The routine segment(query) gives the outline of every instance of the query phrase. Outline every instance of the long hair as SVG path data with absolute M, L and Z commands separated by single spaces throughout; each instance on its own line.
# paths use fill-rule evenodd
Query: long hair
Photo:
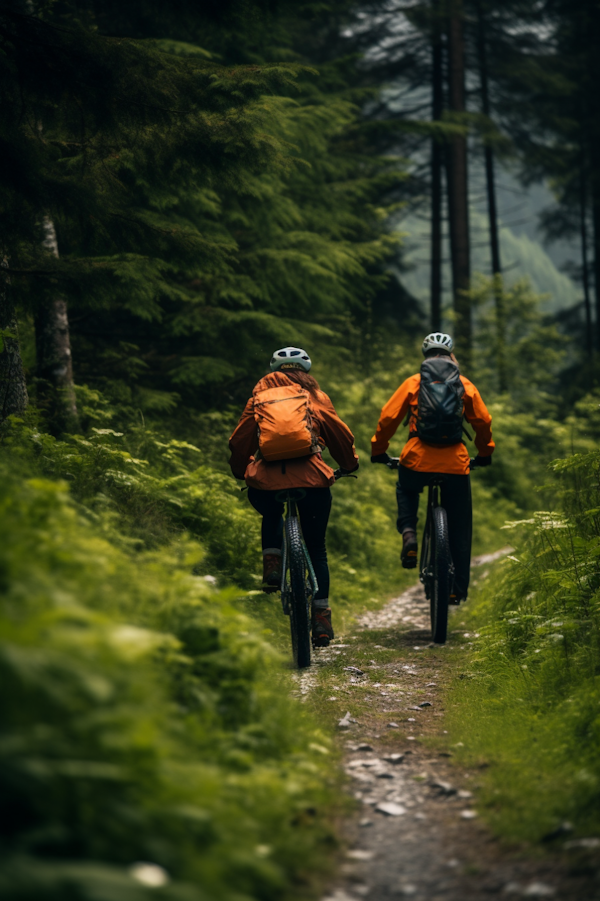
M 279 370 L 280 373 L 310 392 L 311 394 L 316 395 L 321 389 L 316 379 L 311 374 L 298 369 L 284 370 Z
M 284 370 L 282 373 L 315 396 L 321 389 L 317 381 L 311 374 L 299 369 L 293 370 Z

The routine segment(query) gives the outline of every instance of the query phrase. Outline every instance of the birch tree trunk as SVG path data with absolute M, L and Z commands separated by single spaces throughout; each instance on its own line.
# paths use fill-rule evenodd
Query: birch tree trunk
M 22 414 L 28 405 L 28 396 L 18 337 L 18 329 L 16 313 L 13 301 L 9 276 L 6 272 L 7 263 L 4 259 L 0 265 L 0 402 L 0 423 L 4 422 L 8 416 Z
M 51 428 L 54 433 L 69 432 L 78 429 L 78 416 L 74 389 L 67 305 L 66 300 L 58 295 L 54 295 L 38 307 L 35 319 L 38 389 L 40 404 L 45 410 Z M 43 219 L 44 238 L 43 245 L 45 249 L 58 259 L 59 253 L 55 228 L 52 220 L 47 214 Z
M 471 303 L 468 293 L 470 286 L 470 258 L 468 190 L 467 141 L 465 136 L 459 135 L 452 138 L 448 150 L 448 191 L 455 322 L 455 341 L 462 365 L 468 370 L 471 364 L 472 342 Z M 454 0 L 451 7 L 448 25 L 449 77 L 449 105 L 452 112 L 460 114 L 465 112 L 465 61 L 462 0 Z

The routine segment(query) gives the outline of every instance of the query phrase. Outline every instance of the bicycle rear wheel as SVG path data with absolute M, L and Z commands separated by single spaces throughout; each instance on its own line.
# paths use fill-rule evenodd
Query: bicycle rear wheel
M 309 666 L 311 662 L 310 620 L 306 572 L 306 563 L 302 543 L 299 521 L 297 515 L 288 515 L 286 522 L 286 538 L 289 556 L 290 592 L 290 623 L 293 655 L 296 666 L 302 668 Z
M 449 543 L 447 519 L 446 511 L 441 507 L 434 507 L 433 512 L 432 557 L 431 575 L 430 608 L 432 635 L 433 641 L 440 644 L 445 643 L 447 637 L 448 611 L 452 578 L 451 574 L 452 564 Z

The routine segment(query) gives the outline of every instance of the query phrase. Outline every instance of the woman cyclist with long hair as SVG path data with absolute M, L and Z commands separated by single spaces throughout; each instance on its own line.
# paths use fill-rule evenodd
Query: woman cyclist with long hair
M 304 539 L 317 577 L 318 591 L 312 603 L 312 639 L 315 646 L 327 646 L 334 636 L 329 601 L 330 581 L 326 545 L 326 532 L 332 501 L 330 488 L 334 481 L 334 470 L 323 460 L 322 451 L 326 446 L 339 467 L 347 472 L 355 471 L 359 465 L 352 432 L 338 416 L 331 401 L 310 373 L 311 359 L 301 348 L 287 347 L 274 352 L 270 364 L 270 372 L 257 383 L 229 443 L 231 452 L 230 465 L 234 476 L 247 484 L 250 503 L 262 516 L 263 589 L 267 594 L 278 590 L 281 580 L 283 529 L 283 503 L 277 499 L 278 492 L 287 489 L 303 489 L 304 495 L 297 503 Z M 306 392 L 313 440 L 310 450 L 301 456 L 267 461 L 260 452 L 257 404 L 265 391 L 294 385 Z

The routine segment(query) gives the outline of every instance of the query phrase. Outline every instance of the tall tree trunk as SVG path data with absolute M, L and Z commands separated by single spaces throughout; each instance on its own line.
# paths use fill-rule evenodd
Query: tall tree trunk
M 41 406 L 45 409 L 51 429 L 57 434 L 76 430 L 78 426 L 78 416 L 74 389 L 67 305 L 65 298 L 54 295 L 39 306 L 35 318 L 38 388 Z M 44 236 L 43 247 L 58 259 L 59 254 L 55 228 L 52 219 L 46 215 L 43 220 Z
M 442 325 L 442 188 L 443 147 L 438 137 L 433 135 L 431 151 L 431 325 L 432 331 L 441 331 Z M 443 52 L 439 0 L 432 0 L 432 121 L 441 121 L 443 110 Z
M 595 296 L 596 332 L 596 350 L 600 351 L 600 186 L 594 183 L 592 193 L 593 242 L 594 259 L 593 264 Z
M 470 258 L 468 192 L 467 141 L 466 136 L 455 136 L 450 143 L 448 157 L 448 190 L 455 321 L 455 341 L 461 364 L 468 370 L 471 364 L 472 344 L 471 302 L 468 293 L 470 286 Z M 449 91 L 449 105 L 452 112 L 460 114 L 465 112 L 465 63 L 462 0 L 454 0 L 451 6 L 448 28 L 449 67 L 448 71 Z
M 501 274 L 501 265 L 496 198 L 493 149 L 487 141 L 484 146 L 484 151 L 489 222 L 490 230 L 490 244 L 492 263 L 492 274 Z M 478 26 L 477 35 L 478 56 L 482 110 L 483 114 L 489 119 L 491 115 L 488 78 L 485 16 L 481 0 L 477 0 L 477 22 Z
M 583 287 L 586 330 L 586 348 L 589 361 L 591 362 L 593 357 L 593 343 L 592 320 L 589 276 L 587 222 L 586 172 L 584 154 L 582 149 L 580 176 L 580 228 L 582 271 L 582 283 Z
M 6 271 L 7 263 L 4 259 L 0 264 L 0 424 L 11 414 L 22 414 L 28 404 L 28 395 L 18 339 L 18 329 L 16 313 L 13 301 L 10 280 Z
M 600 165 L 598 159 L 598 148 L 600 144 L 600 95 L 598 89 L 600 74 L 600 57 L 599 53 L 600 31 L 600 9 L 597 2 L 582 3 L 578 21 L 582 30 L 580 35 L 581 45 L 585 52 L 583 60 L 586 77 L 586 90 L 583 95 L 583 108 L 580 113 L 583 124 L 582 135 L 586 166 L 586 189 L 591 200 L 592 214 L 593 269 L 595 301 L 595 350 L 600 354 Z
M 508 390 L 507 378 L 505 336 L 506 331 L 503 286 L 501 278 L 501 260 L 498 222 L 493 149 L 489 143 L 484 143 L 484 161 L 485 165 L 491 259 L 494 282 L 494 298 L 495 302 L 497 343 L 496 356 L 498 372 L 498 386 L 501 393 Z M 488 77 L 485 15 L 481 0 L 477 0 L 477 40 L 482 109 L 483 114 L 490 120 L 491 112 Z

